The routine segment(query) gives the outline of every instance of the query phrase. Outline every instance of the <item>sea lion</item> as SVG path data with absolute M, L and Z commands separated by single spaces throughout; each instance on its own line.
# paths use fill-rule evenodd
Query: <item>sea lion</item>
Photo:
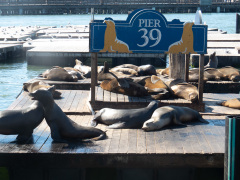
M 180 40 L 170 45 L 167 53 L 171 53 L 176 54 L 180 53 L 187 54 L 191 53 L 193 54 L 197 54 L 194 50 L 193 45 L 194 37 L 192 29 L 192 26 L 195 24 L 192 22 L 187 22 L 184 24 L 182 36 Z
M 18 135 L 16 139 L 18 140 L 16 141 L 25 141 L 29 139 L 32 135 L 34 129 L 43 121 L 44 117 L 44 112 L 43 107 L 41 103 L 37 101 L 35 101 L 28 107 L 23 109 L 17 110 L 5 110 L 0 112 L 0 134 L 9 135 Z
M 61 97 L 61 92 L 57 91 L 56 92 L 56 87 L 54 86 L 55 85 L 51 86 L 48 84 L 42 81 L 38 80 L 35 81 L 27 83 L 23 83 L 23 90 L 27 92 L 31 92 L 29 93 L 36 91 L 34 90 L 41 89 L 50 90 L 51 93 L 52 91 L 54 99 L 57 99 Z
M 190 69 L 189 72 L 189 82 L 198 82 L 199 78 L 199 68 L 192 68 L 194 69 Z M 209 81 L 207 80 L 211 81 L 220 80 L 219 77 L 218 77 L 215 75 L 208 73 L 208 71 L 204 71 L 204 75 L 203 80 L 205 81 Z
M 134 128 L 140 128 L 146 120 L 150 118 L 152 114 L 158 107 L 158 102 L 154 101 L 151 101 L 148 106 L 144 108 L 134 109 L 118 109 L 104 108 L 97 112 L 91 122 L 91 125 L 95 127 L 98 123 L 102 123 L 110 126 L 107 127 L 109 128 L 118 129 L 123 128 L 121 129 Z
M 203 70 L 205 71 L 203 72 L 207 72 L 207 73 L 212 75 L 216 77 L 213 79 L 218 80 L 224 80 L 225 78 L 223 74 L 217 69 L 213 68 L 207 68 Z
M 128 68 L 132 69 L 136 71 L 138 71 L 139 67 L 135 65 L 131 64 L 121 64 L 123 65 L 116 66 L 112 69 L 117 68 Z
M 78 81 L 78 77 L 74 75 L 69 74 L 64 68 L 58 67 L 54 67 L 56 68 L 53 68 L 49 70 L 47 70 L 43 73 L 42 74 L 43 77 L 50 80 L 57 81 L 63 81 L 74 82 Z
M 157 72 L 161 75 L 168 75 L 168 77 L 170 73 L 169 70 L 170 70 L 169 67 L 168 68 L 162 69 L 157 70 Z
M 97 79 L 100 81 L 107 80 L 111 80 L 117 78 L 127 78 L 131 76 L 131 75 L 124 74 L 120 72 L 110 72 L 109 70 L 109 66 L 107 62 L 104 62 L 104 66 L 100 72 L 98 74 Z
M 217 102 L 218 105 L 220 105 L 231 108 L 240 109 L 240 102 L 238 98 L 234 98 L 236 99 L 232 99 L 225 101 Z
M 144 96 L 148 96 L 148 91 L 141 85 L 130 80 L 123 78 L 115 78 L 111 80 L 104 80 L 100 85 L 102 89 L 106 90 L 111 92 L 118 93 L 130 96 L 135 96 L 139 97 Z
M 138 70 L 138 74 L 141 76 L 153 75 L 157 75 L 156 70 L 156 69 L 153 65 L 147 64 L 148 65 L 143 65 L 139 66 Z
M 116 72 L 120 72 L 124 74 L 128 75 L 132 77 L 134 76 L 138 76 L 138 72 L 133 69 L 129 68 L 115 68 L 117 67 L 113 68 L 109 71 L 111 72 L 114 73 Z
M 70 74 L 78 77 L 78 80 L 85 79 L 85 78 L 82 72 L 81 72 L 77 69 L 70 67 L 64 67 L 65 70 Z
M 218 69 L 224 76 L 226 78 L 229 80 L 232 80 L 234 82 L 239 82 L 240 80 L 240 75 L 239 70 L 235 68 L 230 66 L 228 66 Z
M 192 101 L 193 102 L 197 101 L 198 99 L 198 90 L 196 86 L 186 83 L 180 83 L 178 84 L 177 84 L 171 87 L 171 89 L 174 93 L 174 95 L 180 98 L 181 98 Z
M 89 66 L 83 65 L 83 64 L 80 60 L 76 59 L 75 61 L 76 65 L 75 64 L 74 69 L 76 69 L 80 71 L 84 76 L 84 77 L 89 78 L 91 78 L 91 67 Z
M 129 46 L 124 42 L 118 39 L 115 28 L 115 24 L 113 20 L 109 19 L 105 19 L 104 22 L 107 26 L 105 31 L 104 40 L 104 48 L 98 52 L 110 52 L 127 53 L 131 53 L 133 52 L 129 50 Z
M 215 52 L 209 56 L 209 61 L 207 65 L 203 67 L 206 68 L 217 68 L 218 64 L 218 58 L 216 56 L 216 52 Z
M 208 121 L 204 120 L 198 112 L 192 109 L 187 107 L 168 106 L 164 106 L 157 109 L 153 112 L 152 116 L 149 120 L 145 121 L 142 127 L 143 130 L 145 131 L 149 131 L 158 130 L 168 125 L 172 124 L 181 125 L 185 126 L 185 125 L 181 123 L 185 122 L 200 121 L 200 122 L 208 124 Z
M 33 91 L 35 92 L 29 94 L 32 98 L 33 100 L 37 100 L 41 102 L 43 106 L 44 110 L 44 114 L 46 121 L 50 128 L 51 132 L 51 136 L 54 141 L 74 140 L 86 139 L 95 138 L 93 139 L 98 140 L 106 137 L 106 133 L 99 129 L 98 129 L 91 127 L 87 127 L 81 126 L 76 123 L 66 116 L 66 115 L 56 103 L 55 103 L 51 93 L 50 92 L 45 90 L 40 89 L 36 91 Z

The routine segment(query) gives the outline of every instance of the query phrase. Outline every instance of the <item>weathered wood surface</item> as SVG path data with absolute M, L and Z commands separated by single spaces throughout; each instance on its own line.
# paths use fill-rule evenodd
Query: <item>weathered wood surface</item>
M 203 114 L 221 115 L 238 115 L 240 114 L 240 110 L 227 107 L 218 105 L 215 103 L 218 102 L 231 99 L 238 98 L 239 98 L 239 94 L 227 94 L 221 93 L 223 94 L 217 93 L 219 94 L 211 93 L 204 93 L 204 98 L 203 98 L 205 105 L 205 110 Z
M 56 104 L 67 114 L 90 114 L 90 111 L 87 104 L 89 96 L 89 91 L 81 90 L 58 90 L 62 93 L 61 97 L 63 98 L 59 99 L 55 99 Z M 33 102 L 27 92 L 23 92 L 8 108 L 9 110 L 13 110 L 21 109 L 27 107 Z
M 208 34 L 208 42 L 216 41 L 220 41 L 229 42 L 227 41 L 231 42 L 240 41 L 240 34 Z
M 69 90 L 90 90 L 91 79 L 89 78 L 84 79 L 80 80 L 79 80 L 76 82 L 57 81 L 53 81 L 42 78 L 35 78 L 37 79 L 32 79 L 27 82 L 30 83 L 34 81 L 39 80 L 43 81 L 49 84 L 50 85 L 55 85 L 56 87 L 56 89 Z
M 96 99 L 95 103 L 91 103 L 91 105 L 94 110 L 98 110 L 105 107 L 112 108 L 120 109 L 123 108 L 141 108 L 146 107 L 149 103 L 149 102 L 154 100 L 149 96 L 143 97 L 135 97 L 111 92 L 104 90 L 100 87 L 96 87 Z M 159 102 L 159 106 L 174 105 L 190 107 L 194 109 L 199 111 L 203 111 L 204 109 L 204 103 L 193 103 L 190 101 L 183 99 L 177 98 L 179 99 L 173 98 L 171 98 L 167 100 L 158 100 Z
M 165 128 L 160 131 L 150 132 L 145 132 L 140 129 L 108 129 L 106 133 L 109 138 L 99 141 L 86 141 L 66 143 L 57 143 L 52 141 L 49 128 L 44 120 L 34 131 L 32 140 L 29 140 L 27 144 L 17 144 L 13 142 L 17 136 L 13 135 L 0 135 L 0 166 L 19 167 L 28 167 L 34 165 L 34 167 L 56 168 L 61 167 L 113 167 L 145 167 L 149 168 L 160 167 L 223 167 L 224 147 L 224 137 L 225 125 L 224 116 L 204 116 L 204 118 L 210 122 L 209 124 L 193 123 L 189 123 L 187 127 L 181 129 L 178 125 Z M 93 116 L 79 116 L 71 115 L 68 117 L 81 125 L 89 126 Z M 96 127 L 105 130 L 106 126 L 100 124 Z

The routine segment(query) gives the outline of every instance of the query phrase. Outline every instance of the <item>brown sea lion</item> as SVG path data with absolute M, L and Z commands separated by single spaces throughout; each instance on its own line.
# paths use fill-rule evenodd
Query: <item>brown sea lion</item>
M 134 76 L 138 76 L 138 72 L 133 69 L 129 68 L 115 68 L 117 67 L 113 68 L 109 71 L 113 73 L 120 72 L 124 74 L 128 75 L 132 77 Z
M 168 75 L 169 77 L 169 67 L 164 69 L 158 70 L 156 71 L 161 75 Z
M 120 72 L 110 72 L 109 70 L 109 66 L 107 62 L 104 62 L 104 66 L 100 72 L 98 74 L 97 78 L 99 81 L 108 80 L 109 80 L 117 78 L 127 78 L 131 76 L 131 75 L 124 74 Z
M 59 141 L 61 142 L 65 140 L 75 141 L 83 139 L 89 139 L 93 138 L 96 140 L 102 139 L 106 137 L 106 133 L 101 130 L 96 128 L 90 127 L 81 126 L 76 123 L 66 116 L 66 115 L 56 103 L 55 103 L 53 98 L 51 92 L 44 90 L 40 89 L 36 91 L 33 91 L 35 92 L 29 94 L 32 98 L 33 100 L 37 100 L 41 102 L 44 108 L 44 114 L 46 121 L 50 128 L 51 132 L 51 136 L 54 141 Z
M 199 68 L 192 68 L 194 69 L 190 69 L 189 72 L 189 82 L 198 82 L 199 78 Z M 209 81 L 207 80 L 211 81 L 220 80 L 219 77 L 215 76 L 217 75 L 210 74 L 206 71 L 204 71 L 204 76 L 203 80 L 205 81 Z
M 106 90 L 111 92 L 118 93 L 130 96 L 135 96 L 139 97 L 144 96 L 148 96 L 148 92 L 143 86 L 139 84 L 123 78 L 115 78 L 111 80 L 104 80 L 100 85 L 102 89 Z
M 23 109 L 17 110 L 5 110 L 0 112 L 0 134 L 9 135 L 18 135 L 17 137 L 17 141 L 25 141 L 29 139 L 32 135 L 34 129 L 43 121 L 44 117 L 44 112 L 43 107 L 41 103 L 37 101 L 35 101 L 28 107 Z
M 61 92 L 57 91 L 56 90 L 55 86 L 53 86 L 55 85 L 51 86 L 48 84 L 42 81 L 38 80 L 28 83 L 24 83 L 23 86 L 23 90 L 27 92 L 31 92 L 30 93 L 35 91 L 36 90 L 41 89 L 50 90 L 52 93 L 54 98 L 56 99 L 61 97 Z
M 83 64 L 80 60 L 76 59 L 75 61 L 76 65 L 75 64 L 74 69 L 76 69 L 80 71 L 83 75 L 83 76 L 87 78 L 91 78 L 91 67 L 89 66 L 83 65 Z
M 136 71 L 138 71 L 138 69 L 139 67 L 135 65 L 131 64 L 123 64 L 121 65 L 113 67 L 116 68 L 128 68 L 132 69 Z
M 176 125 L 187 126 L 183 124 L 185 122 L 200 121 L 200 122 L 208 124 L 209 122 L 203 119 L 201 115 L 196 111 L 192 109 L 187 107 L 169 106 L 164 106 L 157 109 L 153 112 L 152 117 L 148 120 L 144 122 L 142 129 L 145 131 L 149 131 L 158 130 L 168 125 L 174 124 Z
M 207 72 L 207 73 L 215 76 L 215 80 L 224 80 L 224 76 L 218 69 L 212 68 L 207 68 L 203 70 L 205 71 L 203 72 Z
M 230 66 L 228 66 L 218 69 L 224 76 L 226 78 L 229 80 L 232 80 L 234 82 L 238 82 L 240 81 L 240 77 L 239 70 L 235 68 Z
M 47 70 L 43 73 L 42 74 L 43 77 L 50 80 L 57 81 L 63 81 L 74 82 L 78 81 L 78 77 L 74 75 L 69 74 L 65 69 L 60 67 L 55 67 L 57 68 L 54 68 Z
M 91 125 L 95 127 L 98 123 L 102 123 L 108 125 L 109 128 L 113 128 L 117 129 L 122 128 L 120 129 L 136 128 L 140 128 L 146 120 L 150 118 L 154 110 L 158 108 L 158 102 L 154 101 L 151 101 L 147 107 L 136 109 L 118 109 L 104 108 L 97 112 L 91 122 Z
M 218 105 L 220 105 L 232 108 L 239 109 L 240 109 L 240 100 L 237 98 L 233 99 L 232 99 L 225 101 L 221 102 L 217 102 Z
M 179 83 L 179 84 L 172 86 L 171 89 L 173 91 L 175 96 L 188 100 L 192 101 L 193 102 L 198 100 L 198 90 L 196 86 L 186 83 Z

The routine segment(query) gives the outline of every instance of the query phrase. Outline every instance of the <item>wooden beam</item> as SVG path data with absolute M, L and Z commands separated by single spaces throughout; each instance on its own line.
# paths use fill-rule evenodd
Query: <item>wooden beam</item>
M 178 54 L 169 54 L 169 59 L 170 75 L 169 73 L 170 78 L 177 79 L 184 79 L 185 77 L 185 55 L 180 53 Z
M 91 53 L 91 103 L 95 103 L 95 87 L 97 84 L 97 62 L 98 58 L 97 53 Z
M 204 82 L 203 84 L 204 69 L 204 54 L 200 54 L 199 63 L 199 76 L 198 85 L 198 89 L 199 93 L 198 98 L 199 103 L 202 103 L 203 101 L 203 88 Z
M 187 83 L 189 80 L 189 66 L 190 58 L 190 54 L 185 54 L 185 79 L 184 79 Z

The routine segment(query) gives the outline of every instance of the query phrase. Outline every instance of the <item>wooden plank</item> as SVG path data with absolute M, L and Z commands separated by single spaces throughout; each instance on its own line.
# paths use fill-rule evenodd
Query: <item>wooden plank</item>
M 201 54 L 199 58 L 199 73 L 198 88 L 198 94 L 199 92 L 198 97 L 199 104 L 200 103 L 204 102 L 203 101 L 203 88 L 204 84 L 203 80 L 204 72 L 203 74 L 204 68 L 204 54 Z
M 118 153 L 127 153 L 128 151 L 128 140 L 129 130 L 127 129 L 121 129 L 121 135 L 119 145 Z
M 70 93 L 67 100 L 62 108 L 62 109 L 64 112 L 68 112 L 69 111 L 72 104 L 74 102 L 77 91 L 70 90 Z
M 110 102 L 111 100 L 111 93 L 108 91 L 104 90 L 104 102 Z
M 83 112 L 84 107 L 86 104 L 86 100 L 87 102 L 88 96 L 89 94 L 85 91 L 83 91 L 80 98 L 79 97 L 79 102 L 77 108 L 77 112 Z
M 73 112 L 77 112 L 77 108 L 79 103 L 80 100 L 81 102 L 81 99 L 83 91 L 76 91 L 76 94 L 72 103 L 70 107 L 69 106 L 69 111 Z
M 95 103 L 95 87 L 97 83 L 97 68 L 98 54 L 96 53 L 91 53 L 91 102 L 94 103 Z
M 137 153 L 137 130 L 133 129 L 129 129 L 128 136 L 128 153 L 135 153 L 133 154 Z
M 124 102 L 124 95 L 123 94 L 119 94 L 118 92 L 117 96 L 118 102 Z
M 109 148 L 108 153 L 117 153 L 119 150 L 119 144 L 121 136 L 121 129 L 115 129 L 113 134 L 112 135 L 111 142 Z
M 165 139 L 165 131 L 159 130 L 161 131 L 155 131 L 154 133 L 154 137 L 155 143 L 156 153 L 160 154 L 161 153 L 166 153 L 167 151 L 166 152 Z
M 111 99 L 111 101 L 114 102 L 118 102 L 117 95 L 117 93 L 110 92 L 112 93 L 110 93 Z
M 97 96 L 96 100 L 99 101 L 103 101 L 104 100 L 103 96 L 103 92 L 104 93 L 102 88 L 101 87 L 97 87 L 98 91 L 97 89 Z
M 147 153 L 156 153 L 155 142 L 155 136 L 154 138 L 155 134 L 154 132 L 147 132 L 146 135 L 146 139 Z
M 147 152 L 146 147 L 146 132 L 142 131 L 144 130 L 139 129 L 135 131 L 137 131 L 137 153 L 145 153 Z

